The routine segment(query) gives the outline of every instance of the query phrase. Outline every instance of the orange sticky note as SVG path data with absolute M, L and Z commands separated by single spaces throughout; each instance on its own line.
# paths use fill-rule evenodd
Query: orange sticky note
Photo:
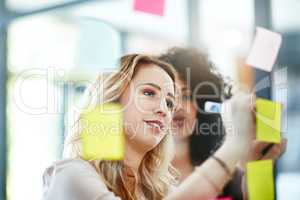
M 276 143 L 280 143 L 281 137 L 281 120 L 282 104 L 278 103 L 272 101 L 259 98 L 256 101 L 256 139 L 260 141 Z
M 156 15 L 163 16 L 164 15 L 165 1 L 166 0 L 135 0 L 134 3 L 134 10 L 148 13 Z
M 81 137 L 83 154 L 83 158 L 87 160 L 119 160 L 123 159 L 124 155 L 124 145 L 123 124 L 123 120 L 122 109 L 121 105 L 113 103 L 105 104 L 99 105 L 94 109 L 90 111 L 84 112 L 81 116 L 80 121 L 81 131 L 82 129 Z
M 273 165 L 272 160 L 261 160 L 259 161 L 255 161 L 247 163 L 247 182 L 249 199 L 252 200 L 274 200 L 274 186 L 273 169 Z

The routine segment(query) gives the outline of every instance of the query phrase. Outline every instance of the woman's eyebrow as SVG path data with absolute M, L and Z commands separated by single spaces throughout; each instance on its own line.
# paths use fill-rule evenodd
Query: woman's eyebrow
M 161 87 L 158 85 L 154 83 L 140 83 L 142 84 L 138 84 L 138 86 L 147 85 L 149 85 L 161 91 Z M 175 99 L 175 97 L 172 93 L 168 93 L 167 95 L 174 99 Z
M 186 87 L 182 87 L 181 90 L 183 92 L 189 91 L 188 92 L 191 90 L 189 88 L 185 86 Z
M 181 88 L 181 90 L 182 94 L 187 95 L 188 95 L 192 94 L 191 90 L 187 87 L 185 87 Z

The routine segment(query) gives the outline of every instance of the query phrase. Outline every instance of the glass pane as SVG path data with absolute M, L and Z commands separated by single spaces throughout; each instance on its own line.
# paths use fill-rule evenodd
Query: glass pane
M 203 0 L 200 4 L 200 22 L 199 26 L 201 29 L 201 35 L 203 44 L 208 50 L 213 60 L 224 74 L 233 77 L 236 69 L 234 67 L 238 56 L 244 57 L 246 54 L 252 37 L 254 20 L 254 11 L 253 0 L 247 0 L 243 1 L 237 0 L 228 0 L 224 1 L 214 0 Z
M 57 12 L 53 12 L 19 19 L 10 24 L 8 32 L 8 66 L 9 72 L 8 103 L 7 107 L 9 142 L 8 149 L 9 153 L 8 172 L 8 196 L 9 200 L 28 199 L 40 199 L 42 195 L 42 175 L 47 166 L 57 159 L 61 158 L 64 138 L 69 125 L 68 110 L 71 105 L 77 102 L 79 93 L 72 87 L 79 85 L 83 87 L 96 76 L 97 72 L 108 69 L 114 69 L 121 54 L 121 34 L 109 25 L 99 20 L 84 18 L 75 18 L 68 12 L 61 10 Z
M 9 30 L 8 65 L 11 72 L 19 72 L 25 69 L 38 67 L 37 68 L 57 67 L 65 69 L 71 69 L 74 65 L 74 58 L 76 51 L 76 47 L 79 36 L 79 30 L 75 27 L 73 23 L 65 19 L 48 15 L 42 15 L 38 17 L 32 17 L 18 20 L 11 24 Z
M 284 0 L 286 1 L 278 0 L 272 0 L 272 15 L 273 25 L 275 30 L 287 32 L 288 31 L 300 31 L 300 12 L 299 14 L 300 8 L 300 1 L 296 0 Z
M 300 138 L 299 134 L 300 106 L 299 102 L 300 92 L 298 86 L 300 82 L 300 63 L 299 56 L 300 48 L 299 50 L 300 34 L 300 1 L 294 0 L 288 0 L 284 1 L 276 0 L 272 0 L 272 21 L 274 29 L 282 33 L 283 37 L 282 47 L 279 54 L 279 59 L 278 69 L 275 73 L 282 76 L 275 77 L 274 82 L 278 79 L 285 82 L 284 84 L 280 85 L 276 88 L 276 84 L 273 88 L 274 99 L 284 103 L 284 116 L 287 120 L 283 124 L 284 131 L 283 132 L 283 137 L 287 138 L 288 142 L 286 151 L 277 164 L 277 170 L 278 174 L 277 183 L 278 200 L 294 199 L 300 196 L 299 186 L 300 166 L 300 149 L 299 144 Z
M 10 72 L 19 72 L 24 69 L 33 68 L 44 68 L 53 67 L 66 70 L 71 72 L 72 70 L 79 71 L 86 73 L 93 73 L 104 68 L 115 68 L 117 61 L 121 54 L 121 38 L 119 33 L 109 25 L 100 21 L 87 18 L 75 18 L 60 11 L 50 15 L 41 15 L 37 17 L 32 17 L 18 20 L 11 24 L 9 31 L 8 63 Z
M 43 77 L 35 73 L 28 70 L 27 72 L 10 78 L 8 93 L 8 125 L 9 141 L 8 145 L 9 149 L 8 178 L 8 199 L 14 200 L 26 198 L 31 199 L 40 199 L 42 188 L 42 176 L 43 172 L 49 163 L 59 158 L 61 149 L 63 120 L 62 122 L 62 113 L 57 113 L 63 109 L 55 97 L 60 97 L 62 91 L 60 87 L 47 82 L 47 77 Z M 51 104 L 52 113 L 46 106 Z M 50 91 L 55 91 L 56 95 L 51 95 Z M 29 73 L 32 77 L 28 77 Z
M 83 16 L 90 17 L 103 20 L 113 25 L 120 30 L 134 34 L 141 34 L 146 36 L 150 38 L 160 38 L 164 40 L 186 41 L 187 37 L 187 25 L 186 21 L 187 19 L 186 4 L 186 0 L 178 0 L 166 1 L 165 14 L 163 17 L 140 12 L 133 11 L 133 0 L 123 0 L 121 1 L 109 1 L 89 3 L 72 10 L 70 11 L 76 16 Z
M 282 69 L 275 71 L 273 91 L 274 100 L 278 101 L 283 103 L 283 119 L 282 133 L 283 137 L 288 140 L 286 152 L 284 154 L 277 163 L 277 167 L 278 177 L 277 181 L 278 197 L 279 200 L 294 199 L 291 197 L 300 196 L 299 188 L 300 178 L 299 180 L 300 172 L 300 149 L 299 144 L 300 138 L 299 134 L 300 106 L 299 102 L 300 94 L 299 87 L 300 81 L 299 76 L 300 78 L 300 63 L 294 65 L 289 65 L 282 67 Z M 293 59 L 292 56 L 289 56 L 290 59 Z M 278 84 L 275 82 L 278 81 Z
M 184 44 L 177 41 L 168 40 L 159 38 L 152 37 L 148 37 L 144 35 L 133 34 L 129 34 L 126 38 L 126 52 L 124 53 L 143 53 L 148 54 L 157 55 L 161 53 L 165 53 L 169 48 L 176 46 L 181 46 Z
M 7 0 L 6 2 L 7 6 L 10 10 L 19 11 L 28 11 L 42 8 L 50 6 L 57 5 L 63 3 L 71 2 L 73 0 L 51 0 L 47 1 L 43 0 L 25 0 L 27 1 L 21 0 Z

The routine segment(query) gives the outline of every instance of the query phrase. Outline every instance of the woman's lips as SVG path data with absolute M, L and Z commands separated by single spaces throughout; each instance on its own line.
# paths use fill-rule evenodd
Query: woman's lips
M 157 120 L 144 120 L 145 123 L 154 128 L 160 131 L 163 131 L 165 126 L 164 125 L 161 121 Z
M 179 127 L 179 128 L 183 127 L 185 122 L 185 118 L 182 116 L 177 116 L 175 117 L 174 117 L 172 121 L 173 121 L 173 125 L 175 125 L 175 127 Z

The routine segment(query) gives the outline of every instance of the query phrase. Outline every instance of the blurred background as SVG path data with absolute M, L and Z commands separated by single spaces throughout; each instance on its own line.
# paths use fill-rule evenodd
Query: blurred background
M 260 26 L 281 33 L 283 37 L 283 42 L 276 65 L 271 73 L 256 70 L 255 84 L 267 77 L 270 86 L 256 92 L 258 95 L 285 103 L 283 134 L 288 140 L 288 149 L 276 165 L 276 187 L 277 199 L 283 200 L 300 199 L 300 136 L 299 132 L 300 110 L 298 85 L 300 82 L 300 0 L 292 0 L 166 0 L 164 15 L 160 16 L 134 11 L 133 0 L 0 0 L 0 178 L 0 200 L 40 199 L 42 194 L 42 174 L 46 167 L 62 156 L 63 141 L 67 133 L 72 120 L 74 106 L 79 106 L 80 97 L 88 83 L 94 79 L 97 72 L 116 68 L 117 59 L 123 54 L 137 52 L 142 53 L 159 54 L 174 46 L 192 46 L 206 49 L 221 72 L 235 80 L 242 79 L 249 82 L 249 70 L 243 68 L 255 31 L 255 27 Z

